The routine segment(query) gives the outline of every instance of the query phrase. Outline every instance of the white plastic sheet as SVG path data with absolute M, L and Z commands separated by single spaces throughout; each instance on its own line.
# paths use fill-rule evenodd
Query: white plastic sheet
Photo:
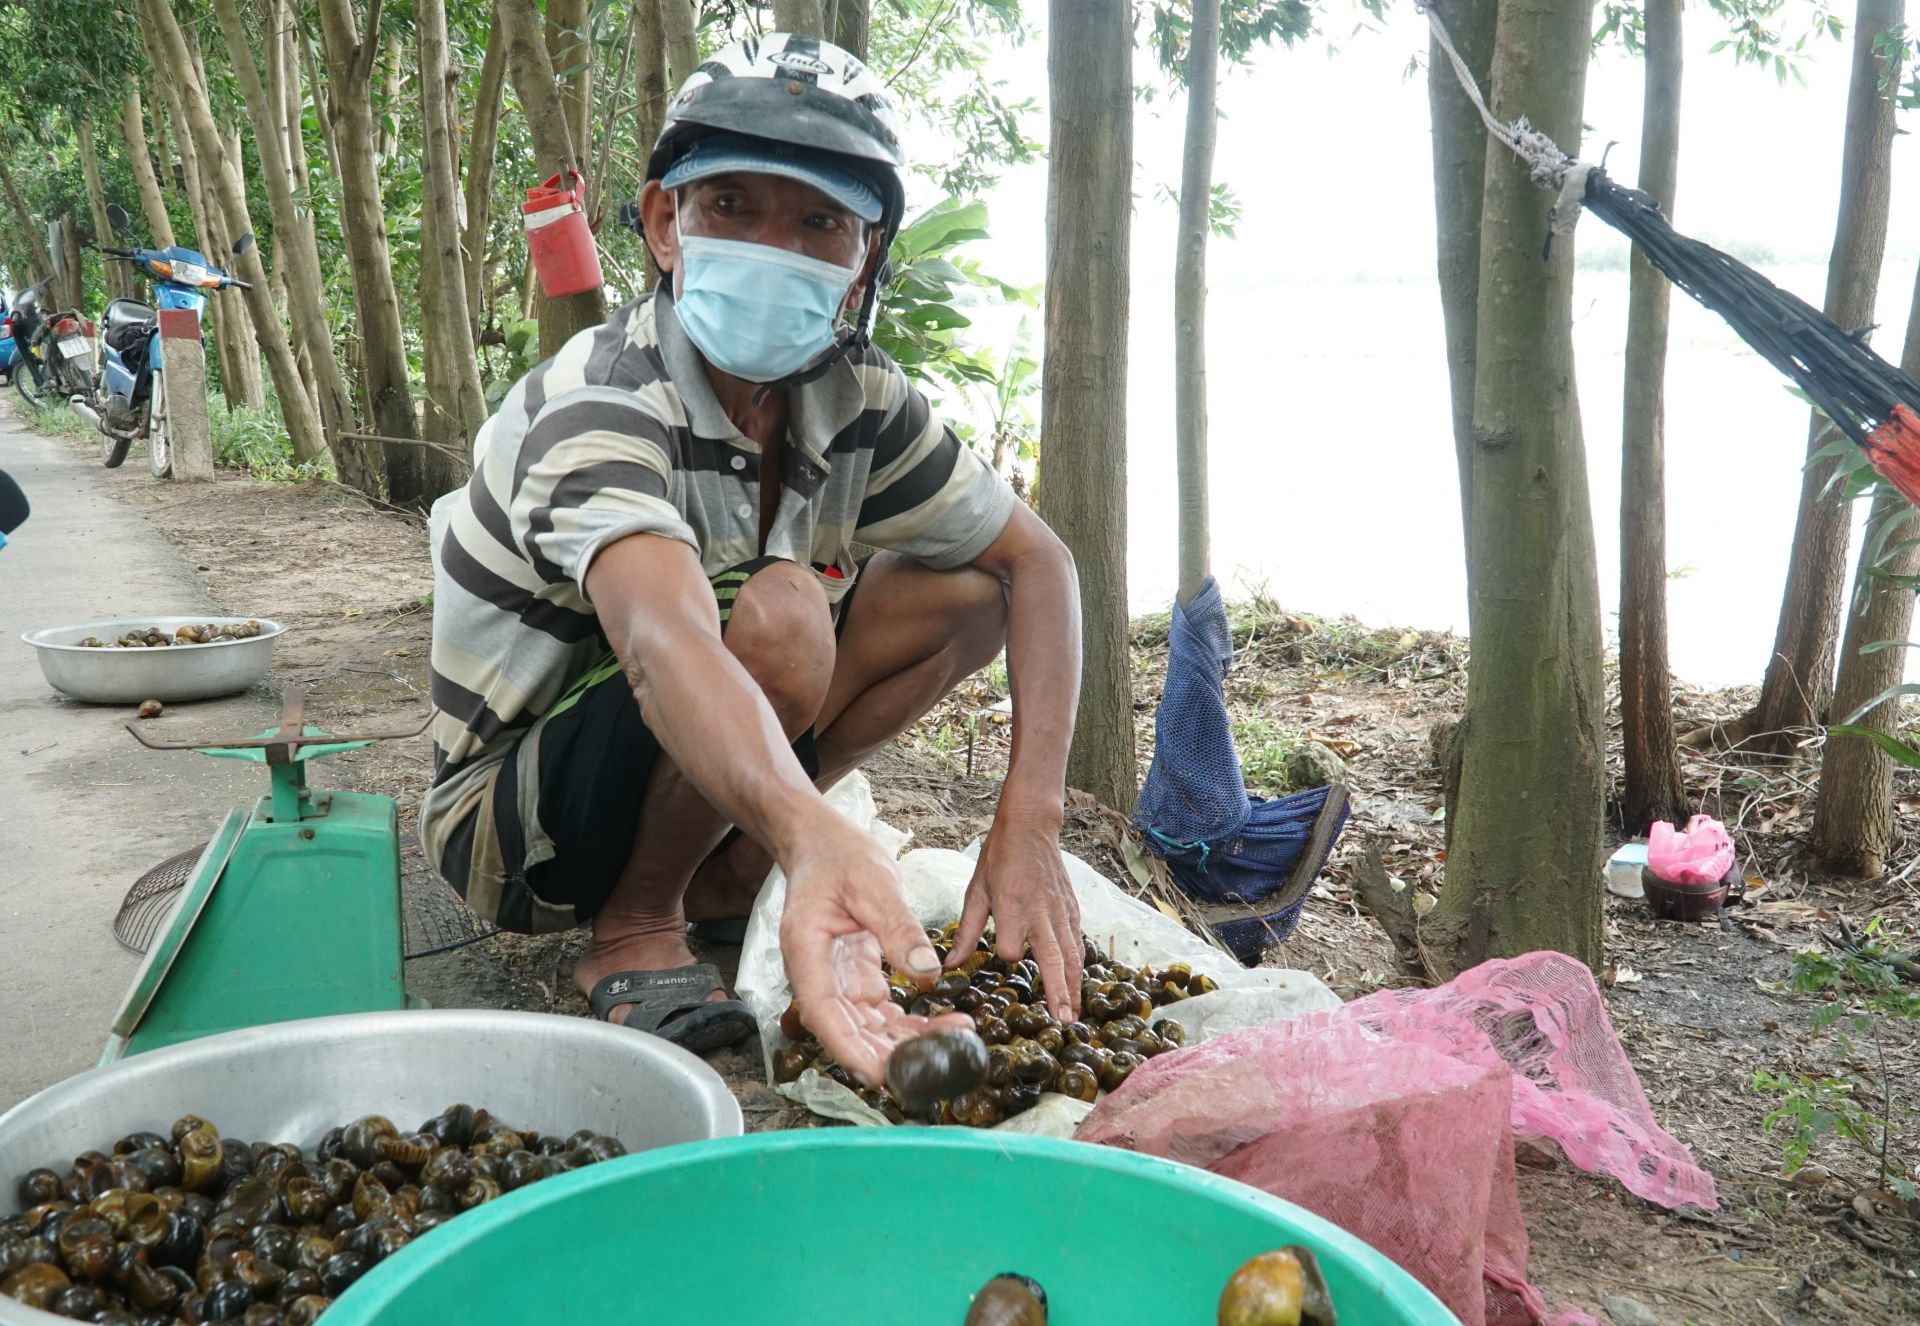
M 1077 856 L 1061 853 L 1080 904 L 1084 933 L 1108 953 L 1132 966 L 1181 962 L 1212 977 L 1221 989 L 1156 1010 L 1184 1027 L 1190 1044 L 1227 1030 L 1339 1005 L 1339 998 L 1310 973 L 1283 969 L 1247 970 L 1164 914 L 1124 892 Z M 791 1000 L 791 989 L 777 939 L 786 893 L 786 876 L 775 868 L 762 891 L 747 928 L 735 990 L 756 1015 L 770 1080 L 773 1054 L 791 1042 L 779 1032 L 778 1021 Z M 958 917 L 974 867 L 978 843 L 963 853 L 940 849 L 916 849 L 899 858 L 900 875 L 908 905 L 924 925 L 940 926 Z M 823 1116 L 863 1124 L 886 1124 L 886 1120 L 847 1089 L 809 1069 L 794 1083 L 776 1086 L 777 1091 Z M 898 853 L 910 836 L 879 819 L 867 780 L 855 772 L 827 794 L 829 805 Z M 1092 1106 L 1051 1092 L 1035 1107 L 999 1125 L 1004 1130 L 1069 1137 Z

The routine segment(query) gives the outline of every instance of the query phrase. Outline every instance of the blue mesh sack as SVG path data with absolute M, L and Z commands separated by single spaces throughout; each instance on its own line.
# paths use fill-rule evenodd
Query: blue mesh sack
M 1313 881 L 1345 824 L 1348 808 L 1345 787 L 1319 788 L 1276 799 L 1247 797 L 1222 688 L 1232 655 L 1230 628 L 1218 584 L 1209 577 L 1186 606 L 1175 605 L 1170 628 L 1167 679 L 1156 718 L 1156 748 L 1133 819 L 1149 850 L 1167 863 L 1178 886 L 1198 903 L 1216 934 L 1243 961 L 1256 961 L 1265 948 L 1286 938 L 1295 926 Z

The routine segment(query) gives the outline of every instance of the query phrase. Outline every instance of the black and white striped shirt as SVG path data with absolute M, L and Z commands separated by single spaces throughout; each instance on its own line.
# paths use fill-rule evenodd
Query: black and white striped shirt
M 900 551 L 939 569 L 963 565 L 979 555 L 1002 531 L 1016 501 L 1008 485 L 947 428 L 884 352 L 871 348 L 846 356 L 818 381 L 790 390 L 779 507 L 764 549 L 760 547 L 760 446 L 730 423 L 710 388 L 703 363 L 663 294 L 626 304 L 602 326 L 582 332 L 515 386 L 478 437 L 474 476 L 455 499 L 437 549 L 431 670 L 437 773 L 420 815 L 428 860 L 439 861 L 447 834 L 489 793 L 502 755 L 607 648 L 584 582 L 598 551 L 633 534 L 679 539 L 696 550 L 709 577 L 764 553 L 813 568 L 831 603 L 843 598 L 854 578 L 853 542 Z

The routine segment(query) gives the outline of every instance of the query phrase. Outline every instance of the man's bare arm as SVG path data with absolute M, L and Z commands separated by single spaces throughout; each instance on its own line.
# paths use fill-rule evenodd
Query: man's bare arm
M 612 544 L 596 557 L 584 578 L 600 622 L 633 687 L 644 720 L 674 763 L 717 810 L 770 848 L 789 879 L 780 940 L 795 994 L 809 1027 L 848 1069 L 876 1086 L 883 1080 L 886 1058 L 896 1042 L 929 1029 L 928 1019 L 907 1016 L 891 1001 L 879 966 L 882 952 L 895 968 L 931 981 L 939 966 L 921 928 L 904 903 L 892 859 L 877 842 L 829 808 L 794 757 L 775 714 L 751 676 L 725 647 L 710 584 L 691 548 L 672 539 L 640 534 Z
M 996 949 L 1008 958 L 1030 945 L 1041 971 L 1050 1011 L 1066 1021 L 1078 1010 L 1082 952 L 1078 905 L 1059 857 L 1058 838 L 1064 811 L 1064 774 L 1078 697 L 1081 663 L 1081 609 L 1074 562 L 1068 550 L 1040 519 L 1021 504 L 1001 534 L 972 564 L 1002 581 L 1008 596 L 1008 668 L 1014 699 L 1012 753 L 996 815 L 970 889 L 954 949 L 956 959 L 972 948 L 990 914 L 995 921 Z
M 639 534 L 610 544 L 591 563 L 584 581 L 600 623 L 632 687 L 646 725 L 689 780 L 717 810 L 786 860 L 796 848 L 796 837 L 818 822 L 821 799 L 791 753 L 779 721 L 753 678 L 724 645 L 713 591 L 693 550 L 675 539 Z

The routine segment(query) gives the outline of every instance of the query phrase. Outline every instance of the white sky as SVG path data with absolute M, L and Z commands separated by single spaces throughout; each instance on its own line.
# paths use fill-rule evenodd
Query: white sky
M 1373 277 L 1430 277 L 1434 266 L 1425 19 L 1402 2 L 1378 31 L 1354 31 L 1339 0 L 1330 0 L 1326 28 L 1338 35 L 1293 49 L 1262 49 L 1249 67 L 1230 70 L 1223 82 L 1215 178 L 1229 182 L 1246 210 L 1237 241 L 1217 241 L 1211 253 L 1214 279 L 1347 272 Z M 1769 245 L 1782 257 L 1824 258 L 1832 240 L 1851 40 L 1819 39 L 1801 64 L 1807 88 L 1708 50 L 1726 32 L 1705 6 L 1688 6 L 1680 180 L 1674 220 L 1684 232 L 1712 241 L 1736 237 Z M 1133 241 L 1137 287 L 1170 280 L 1174 207 L 1158 197 L 1159 188 L 1178 182 L 1185 98 L 1167 95 L 1135 108 L 1136 214 Z M 1611 50 L 1588 67 L 1585 159 L 1613 140 L 1609 171 L 1626 184 L 1635 180 L 1642 88 L 1641 61 Z M 1043 272 L 1045 175 L 1039 165 L 1010 173 L 990 196 L 994 242 L 986 248 L 1006 276 L 1036 282 Z M 1920 248 L 1920 147 L 1904 135 L 1896 145 L 1890 255 Z M 1046 138 L 1044 8 L 1037 6 L 1038 39 L 1003 53 L 994 72 L 1042 102 L 1031 129 Z M 1165 83 L 1144 45 L 1135 52 L 1135 83 Z M 1612 245 L 1613 235 L 1589 217 L 1583 242 Z M 1408 77 L 1408 62 L 1417 57 L 1423 68 Z

